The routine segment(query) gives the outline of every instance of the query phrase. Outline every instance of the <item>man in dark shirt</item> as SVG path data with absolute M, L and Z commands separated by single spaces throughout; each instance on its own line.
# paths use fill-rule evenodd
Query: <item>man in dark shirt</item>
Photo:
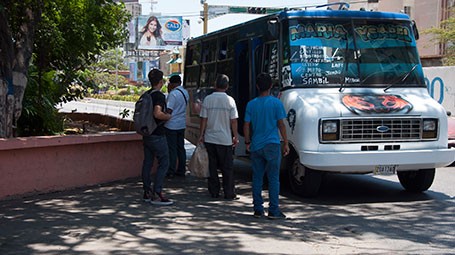
M 163 72 L 158 69 L 153 69 L 149 72 L 148 77 L 152 87 L 153 112 L 153 116 L 158 126 L 149 136 L 143 136 L 144 158 L 142 169 L 142 177 L 144 193 L 143 200 L 152 204 L 159 205 L 171 205 L 173 202 L 166 198 L 162 192 L 164 179 L 169 165 L 169 154 L 164 123 L 171 118 L 170 114 L 166 112 L 166 104 L 165 95 L 160 91 L 164 83 L 163 78 Z M 151 170 L 155 159 L 158 159 L 158 166 L 156 172 L 153 176 L 153 190 L 151 186 L 152 181 Z

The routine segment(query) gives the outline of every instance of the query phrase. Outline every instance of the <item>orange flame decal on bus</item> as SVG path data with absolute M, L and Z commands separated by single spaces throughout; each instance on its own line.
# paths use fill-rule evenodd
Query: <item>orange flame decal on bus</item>
M 381 113 L 402 112 L 407 113 L 411 111 L 413 107 L 409 102 L 397 95 L 379 95 L 370 94 L 366 95 L 346 95 L 342 97 L 342 103 L 352 112 L 358 114 L 361 112 L 370 113 Z

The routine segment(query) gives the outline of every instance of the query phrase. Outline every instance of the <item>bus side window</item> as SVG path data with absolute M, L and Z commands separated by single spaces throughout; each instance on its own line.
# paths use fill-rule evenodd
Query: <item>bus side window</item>
M 203 43 L 203 44 L 202 63 L 206 63 L 215 61 L 216 53 L 216 39 L 208 41 L 207 41 Z
M 219 43 L 218 56 L 218 60 L 223 60 L 227 58 L 227 36 L 220 38 Z
M 185 61 L 187 66 L 194 65 L 198 65 L 200 62 L 200 43 L 196 43 L 198 44 L 191 45 L 188 49 L 187 56 Z
M 185 65 L 187 65 L 187 66 L 192 64 L 193 52 L 194 48 L 192 47 L 191 47 L 187 49 L 186 59 L 185 61 Z
M 202 55 L 202 61 L 200 62 L 204 63 L 208 62 L 209 56 L 209 48 L 204 45 Z

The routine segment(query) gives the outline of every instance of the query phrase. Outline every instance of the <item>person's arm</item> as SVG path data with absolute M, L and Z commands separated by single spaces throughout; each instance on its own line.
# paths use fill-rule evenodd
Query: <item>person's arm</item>
M 198 143 L 203 143 L 204 141 L 204 136 L 207 123 L 207 118 L 202 118 L 201 116 L 200 127 L 200 135 Z
M 169 93 L 169 94 L 166 101 L 167 107 L 165 108 L 167 108 L 166 112 L 170 114 L 172 114 L 175 103 L 175 98 L 172 93 Z M 169 87 L 168 88 L 169 90 Z
M 290 150 L 289 147 L 286 130 L 285 125 L 283 119 L 279 119 L 281 120 L 278 120 L 278 125 L 279 131 L 283 140 L 283 156 L 287 156 L 288 155 Z
M 171 118 L 171 114 L 163 112 L 162 109 L 163 108 L 159 105 L 155 105 L 154 107 L 154 111 L 153 113 L 155 118 L 157 119 L 166 121 L 170 119 Z
M 250 122 L 244 122 L 243 130 L 244 132 L 244 141 L 246 146 L 246 150 L 249 151 L 250 146 L 251 142 L 250 133 Z
M 232 140 L 232 144 L 234 147 L 239 143 L 238 134 L 238 122 L 236 118 L 230 120 L 231 128 L 233 136 Z

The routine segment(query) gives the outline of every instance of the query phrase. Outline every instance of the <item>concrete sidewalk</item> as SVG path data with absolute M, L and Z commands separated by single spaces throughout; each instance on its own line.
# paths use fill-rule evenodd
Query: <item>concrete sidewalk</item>
M 140 178 L 131 179 L 102 185 L 28 197 L 14 200 L 0 201 L 0 255 L 21 254 L 53 255 L 62 254 L 91 255 L 156 254 L 454 254 L 453 221 L 454 204 L 452 199 L 436 192 L 426 194 L 406 195 L 406 200 L 399 196 L 404 193 L 398 183 L 356 176 L 352 177 L 350 183 L 342 184 L 356 188 L 343 195 L 343 188 L 317 199 L 304 199 L 285 192 L 280 198 L 281 207 L 289 219 L 281 220 L 256 219 L 252 215 L 251 180 L 249 165 L 236 161 L 235 179 L 240 201 L 213 200 L 208 194 L 205 180 L 189 176 L 185 178 L 166 180 L 164 192 L 175 202 L 173 206 L 156 206 L 142 202 L 142 186 Z M 430 199 L 430 195 L 441 199 Z
M 265 219 L 257 219 L 252 216 L 250 185 L 240 185 L 238 189 L 241 199 L 236 201 L 214 200 L 208 196 L 205 180 L 190 176 L 165 181 L 165 193 L 176 203 L 171 206 L 156 206 L 142 202 L 141 182 L 139 178 L 92 187 L 29 197 L 23 199 L 0 202 L 0 255 L 13 254 L 257 254 L 261 253 L 278 254 L 301 254 L 307 252 L 314 254 L 315 250 L 301 241 L 305 234 L 297 234 L 299 225 L 304 223 L 304 219 L 289 221 L 273 221 Z

